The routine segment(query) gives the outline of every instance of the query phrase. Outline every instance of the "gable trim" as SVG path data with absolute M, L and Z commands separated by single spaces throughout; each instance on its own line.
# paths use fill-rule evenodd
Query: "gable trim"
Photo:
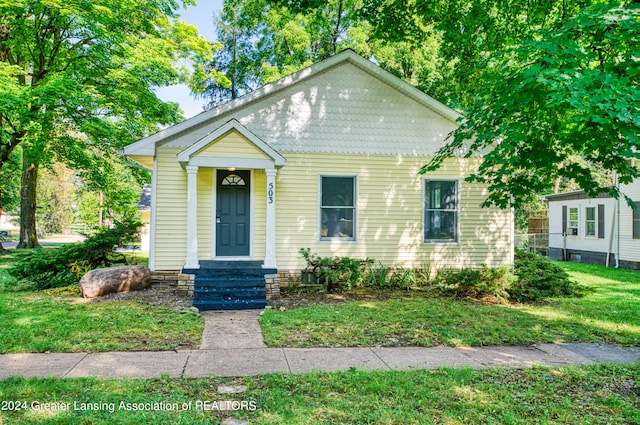
M 232 119 L 223 125 L 199 140 L 195 143 L 178 154 L 178 161 L 182 163 L 190 163 L 196 159 L 195 155 L 213 143 L 214 144 L 220 138 L 231 131 L 235 130 L 239 133 L 258 149 L 268 156 L 276 167 L 280 167 L 284 165 L 286 161 L 284 157 L 235 119 Z

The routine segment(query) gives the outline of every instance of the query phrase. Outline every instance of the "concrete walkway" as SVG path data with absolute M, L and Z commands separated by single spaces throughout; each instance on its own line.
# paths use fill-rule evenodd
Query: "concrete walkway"
M 205 326 L 203 332 L 202 341 L 200 346 L 200 350 L 219 349 L 244 348 L 267 348 L 264 343 L 258 318 L 264 310 L 238 310 L 236 311 L 202 311 L 201 314 L 204 318 Z
M 477 368 L 503 367 L 524 368 L 535 364 L 554 367 L 579 364 L 592 364 L 605 362 L 628 363 L 640 361 L 640 347 L 620 347 L 611 345 L 582 343 L 547 344 L 519 347 L 510 346 L 453 348 L 447 347 L 423 348 L 419 347 L 325 348 L 267 348 L 264 343 L 257 318 L 262 311 L 246 310 L 227 312 L 201 312 L 206 321 L 200 350 L 187 350 L 156 352 L 58 353 L 25 353 L 0 355 L 0 379 L 12 376 L 37 377 L 77 377 L 92 376 L 102 378 L 140 377 L 145 378 L 167 375 L 174 377 L 245 376 L 280 372 L 287 373 L 346 370 L 352 367 L 365 370 L 401 370 L 430 369 L 442 367 L 466 367 Z
M 175 377 L 242 376 L 280 372 L 289 373 L 344 370 L 352 367 L 365 370 L 400 370 L 431 369 L 441 367 L 466 367 L 477 368 L 502 367 L 523 368 L 535 365 L 541 365 L 554 367 L 579 364 L 592 364 L 604 362 L 627 363 L 640 361 L 640 347 L 620 347 L 603 344 L 573 344 L 541 344 L 533 346 L 517 347 L 512 346 L 456 348 L 443 347 L 427 348 L 416 347 L 378 348 L 248 348 L 195 350 L 151 352 L 65 353 L 25 353 L 0 355 L 0 380 L 12 376 L 37 377 L 77 377 L 92 376 L 103 378 L 139 377 L 146 378 L 167 375 Z

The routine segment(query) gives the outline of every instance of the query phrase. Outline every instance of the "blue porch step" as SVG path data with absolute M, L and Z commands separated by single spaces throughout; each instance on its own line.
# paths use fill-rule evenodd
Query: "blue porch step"
M 266 296 L 265 275 L 278 273 L 276 269 L 264 269 L 261 262 L 249 261 L 202 261 L 198 270 L 183 270 L 183 273 L 195 274 L 193 305 L 201 310 L 224 310 L 257 309 L 266 307 L 267 303 Z

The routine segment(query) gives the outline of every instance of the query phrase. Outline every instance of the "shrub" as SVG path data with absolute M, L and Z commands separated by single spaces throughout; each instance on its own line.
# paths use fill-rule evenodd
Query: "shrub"
M 348 257 L 321 257 L 316 254 L 312 253 L 310 249 L 301 249 L 300 252 L 307 264 L 307 270 L 311 272 L 318 281 L 326 283 L 328 292 L 334 292 L 343 287 L 347 289 L 364 286 L 367 275 L 367 270 L 375 261 L 369 258 L 363 259 L 355 259 Z
M 126 263 L 126 258 L 113 250 L 118 247 L 128 245 L 139 229 L 140 225 L 138 221 L 129 220 L 117 224 L 112 228 L 102 228 L 82 242 L 71 244 L 55 249 L 43 249 L 35 250 L 26 255 L 18 262 L 8 270 L 10 274 L 17 278 L 19 283 L 28 283 L 31 289 L 38 290 L 67 286 L 79 282 L 79 270 L 88 270 L 97 268 L 102 266 L 107 267 L 114 263 Z
M 477 299 L 492 298 L 502 301 L 507 301 L 509 298 L 509 289 L 515 280 L 515 276 L 510 273 L 508 267 L 504 266 L 496 269 L 484 266 L 480 269 L 472 269 L 448 270 L 439 271 L 434 281 L 443 293 L 461 298 L 473 298 Z
M 518 279 L 509 291 L 513 300 L 520 302 L 540 301 L 546 298 L 564 296 L 583 296 L 588 290 L 588 288 L 571 281 L 567 273 L 560 267 L 545 257 L 527 251 L 517 250 L 515 255 L 514 272 Z
M 425 284 L 429 278 L 430 268 L 426 267 L 422 269 L 412 269 L 394 268 L 385 266 L 380 263 L 376 265 L 374 260 L 370 258 L 362 259 L 335 256 L 331 257 L 320 257 L 308 248 L 299 250 L 307 264 L 307 272 L 312 273 L 317 282 L 326 284 L 328 293 L 344 289 L 351 289 L 359 287 L 366 287 L 382 289 L 391 288 L 405 288 L 409 286 Z

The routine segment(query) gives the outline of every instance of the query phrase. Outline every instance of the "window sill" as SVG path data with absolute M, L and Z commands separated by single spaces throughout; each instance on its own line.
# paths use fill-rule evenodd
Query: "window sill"
M 354 239 L 349 239 L 333 238 L 331 239 L 322 239 L 318 240 L 318 243 L 323 244 L 327 244 L 339 242 L 338 243 L 352 244 L 356 244 L 359 242 L 358 241 Z
M 437 240 L 427 240 L 422 242 L 423 247 L 424 246 L 445 245 L 459 245 L 460 243 L 461 242 L 457 241 Z

